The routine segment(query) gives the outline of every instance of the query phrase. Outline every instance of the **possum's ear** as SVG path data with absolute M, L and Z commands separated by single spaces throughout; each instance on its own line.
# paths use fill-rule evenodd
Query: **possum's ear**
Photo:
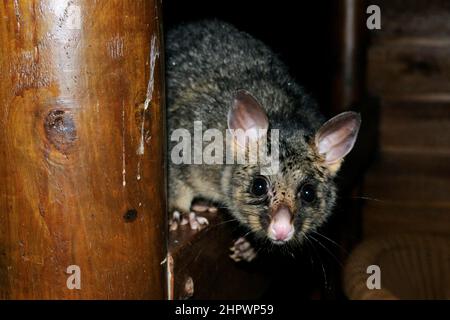
M 318 152 L 323 157 L 325 162 L 331 171 L 335 172 L 338 170 L 343 159 L 352 149 L 355 143 L 359 130 L 361 122 L 361 118 L 359 114 L 354 112 L 344 112 L 334 117 L 323 124 L 316 134 L 315 139 L 315 145 Z
M 248 92 L 244 90 L 238 90 L 234 96 L 233 102 L 228 114 L 228 128 L 233 131 L 240 130 L 246 133 L 249 139 L 255 141 L 266 135 L 269 125 L 269 121 L 266 113 L 257 100 Z

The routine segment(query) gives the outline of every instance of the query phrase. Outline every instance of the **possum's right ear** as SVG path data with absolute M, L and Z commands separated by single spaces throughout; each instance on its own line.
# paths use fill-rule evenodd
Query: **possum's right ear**
M 354 112 L 348 111 L 337 115 L 323 124 L 316 134 L 315 139 L 315 143 L 317 151 L 323 158 L 330 171 L 334 173 L 338 170 L 343 159 L 352 149 L 355 143 L 359 130 L 361 122 L 361 118 L 359 114 Z
M 250 93 L 245 90 L 238 90 L 234 96 L 233 102 L 228 114 L 228 128 L 235 132 L 241 130 L 246 133 L 248 138 L 253 141 L 256 141 L 266 135 L 269 125 L 269 121 L 266 113 L 259 103 Z

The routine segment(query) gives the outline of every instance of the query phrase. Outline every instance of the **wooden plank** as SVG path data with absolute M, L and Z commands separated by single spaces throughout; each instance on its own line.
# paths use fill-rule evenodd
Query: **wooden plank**
M 450 102 L 398 102 L 384 101 L 381 110 L 380 133 L 380 146 L 382 151 L 403 151 L 405 152 L 413 150 L 417 152 L 433 154 L 438 153 L 450 154 Z
M 385 152 L 378 163 L 370 170 L 366 177 L 362 195 L 366 199 L 363 208 L 363 233 L 365 237 L 382 234 L 405 232 L 422 232 L 450 234 L 450 165 L 450 155 L 446 154 L 410 153 L 389 153 Z
M 420 95 L 448 95 L 450 91 L 450 42 L 447 40 L 442 40 L 427 42 L 421 42 L 420 39 L 397 39 L 396 41 L 375 45 L 370 48 L 368 52 L 368 87 L 371 94 L 376 95 L 380 95 L 386 99 L 397 96 Z
M 368 200 L 363 208 L 363 231 L 364 237 L 379 236 L 379 235 L 403 233 L 429 233 L 440 234 L 450 236 L 450 206 L 433 206 L 424 204 L 422 205 L 408 205 L 408 203 L 397 204 L 393 204 L 382 202 Z
M 423 37 L 448 37 L 450 33 L 450 2 L 447 0 L 430 0 L 426 1 L 420 0 L 374 0 L 369 3 L 380 5 L 382 21 L 381 30 L 372 31 L 375 41 L 384 41 L 389 38 L 397 38 L 402 36 Z
M 160 263 L 166 255 L 166 230 L 164 154 L 163 58 L 157 54 L 162 49 L 159 13 L 160 1 L 103 1 L 78 0 L 74 1 L 7 1 L 0 5 L 0 178 L 0 299 L 163 299 L 165 295 L 165 269 Z M 81 290 L 66 285 L 76 283 L 69 278 L 73 272 L 68 266 L 78 266 Z M 147 98 L 152 100 L 145 111 L 143 106 Z
M 421 204 L 450 205 L 450 165 L 450 156 L 445 154 L 430 155 L 426 153 L 402 154 L 404 153 L 384 153 L 381 159 L 370 171 L 366 177 L 363 192 L 363 196 L 372 198 L 394 204 Z

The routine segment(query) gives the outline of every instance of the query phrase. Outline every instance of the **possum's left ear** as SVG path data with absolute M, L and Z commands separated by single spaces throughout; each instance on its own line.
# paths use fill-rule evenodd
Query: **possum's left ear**
M 353 112 L 344 112 L 334 117 L 323 124 L 316 134 L 315 139 L 315 144 L 317 151 L 323 158 L 328 167 L 333 173 L 338 170 L 343 159 L 352 149 L 355 143 L 359 130 L 361 122 L 360 114 Z
M 254 142 L 262 138 L 266 135 L 269 125 L 268 117 L 263 108 L 252 94 L 245 90 L 237 90 L 234 95 L 233 102 L 228 114 L 228 128 L 236 132 L 246 133 L 249 139 Z M 241 138 L 245 138 L 243 133 L 239 138 L 235 137 L 239 145 L 245 145 L 245 141 L 242 141 Z

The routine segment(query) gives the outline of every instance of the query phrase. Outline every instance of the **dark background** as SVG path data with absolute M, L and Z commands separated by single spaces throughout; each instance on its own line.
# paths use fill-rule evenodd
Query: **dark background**
M 231 23 L 239 29 L 248 33 L 261 40 L 271 47 L 289 67 L 291 73 L 319 103 L 323 111 L 327 113 L 330 108 L 331 81 L 337 53 L 333 50 L 333 37 L 334 33 L 333 20 L 334 4 L 329 1 L 261 1 L 248 0 L 244 1 L 229 0 L 223 1 L 199 0 L 165 0 L 163 10 L 164 26 L 166 30 L 178 24 L 204 19 L 218 19 Z

